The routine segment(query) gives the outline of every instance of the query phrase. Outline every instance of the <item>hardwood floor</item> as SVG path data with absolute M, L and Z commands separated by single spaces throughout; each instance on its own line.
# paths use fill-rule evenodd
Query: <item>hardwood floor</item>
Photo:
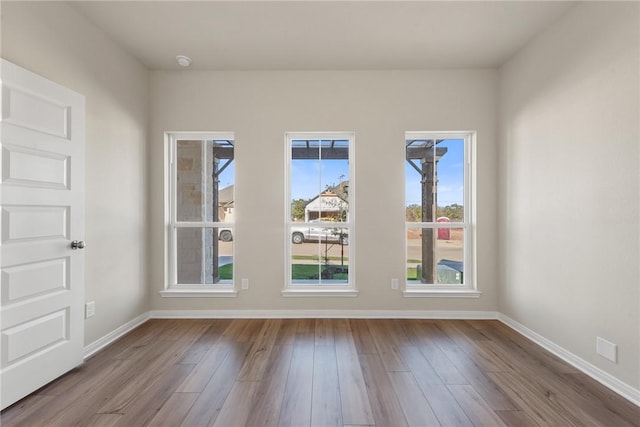
M 305 319 L 217 319 L 213 320 L 150 320 L 91 358 L 86 363 L 2 412 L 1 426 L 195 426 L 367 426 L 390 427 L 413 426 L 640 426 L 640 409 L 547 352 L 498 321 Z

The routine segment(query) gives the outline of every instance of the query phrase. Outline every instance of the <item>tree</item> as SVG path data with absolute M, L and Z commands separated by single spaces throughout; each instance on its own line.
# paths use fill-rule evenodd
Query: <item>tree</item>
M 460 205 L 454 202 L 454 204 L 442 207 L 440 206 L 437 207 L 437 217 L 446 217 L 452 220 L 463 220 L 464 216 L 464 208 Z
M 294 199 L 291 204 L 291 215 L 294 220 L 299 219 L 305 219 L 305 209 L 306 205 L 310 202 L 310 199 Z
M 406 207 L 406 221 L 409 222 L 421 222 L 422 220 L 422 208 L 420 205 L 416 204 L 411 204 Z

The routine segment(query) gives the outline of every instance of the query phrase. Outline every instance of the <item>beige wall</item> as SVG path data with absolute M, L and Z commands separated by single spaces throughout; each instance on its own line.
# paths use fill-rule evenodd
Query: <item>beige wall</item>
M 96 300 L 96 316 L 86 320 L 85 344 L 91 343 L 148 310 L 149 306 L 146 265 L 147 259 L 147 203 L 146 158 L 148 98 L 148 72 L 140 63 L 118 47 L 70 7 L 60 3 L 2 2 L 1 55 L 6 59 L 86 96 L 86 235 L 86 300 Z
M 151 134 L 150 167 L 152 227 L 151 238 L 152 309 L 306 309 L 495 310 L 497 306 L 497 198 L 495 190 L 497 186 L 497 72 L 493 70 L 451 71 L 424 71 L 230 72 L 151 72 Z M 476 130 L 478 134 L 478 284 L 483 294 L 480 299 L 407 299 L 397 290 L 390 290 L 391 278 L 404 278 L 404 132 L 429 130 Z M 234 131 L 236 139 L 235 232 L 235 278 L 249 278 L 250 288 L 235 298 L 161 298 L 157 293 L 164 287 L 164 158 L 163 135 L 164 131 Z M 288 131 L 355 131 L 355 185 L 349 188 L 355 193 L 356 224 L 355 239 L 349 239 L 356 247 L 356 284 L 361 294 L 356 298 L 283 298 L 280 293 L 285 281 L 284 183 L 284 134 Z M 387 203 L 379 205 L 382 193 Z
M 639 200 L 639 121 L 640 113 L 638 3 L 587 3 L 576 7 L 501 68 L 500 101 L 501 141 L 500 224 L 501 268 L 500 311 L 571 352 L 637 389 L 640 385 Z M 619 345 L 619 362 L 615 364 L 597 356 L 595 351 L 596 335 Z

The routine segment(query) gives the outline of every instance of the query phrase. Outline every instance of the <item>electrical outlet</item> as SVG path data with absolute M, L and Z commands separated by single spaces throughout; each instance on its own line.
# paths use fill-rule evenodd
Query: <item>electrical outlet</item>
M 605 338 L 596 337 L 596 353 L 608 360 L 612 361 L 614 363 L 618 363 L 618 346 L 615 344 L 604 339 Z
M 241 285 L 243 290 L 248 290 L 249 288 L 249 280 L 245 278 L 242 279 L 242 283 Z
M 95 301 L 90 301 L 85 304 L 85 318 L 89 318 L 95 315 Z
M 398 280 L 397 278 L 393 278 L 392 280 L 391 278 L 391 289 L 396 290 L 398 289 Z
M 617 364 L 617 345 L 597 336 L 596 345 L 596 350 L 599 355 Z

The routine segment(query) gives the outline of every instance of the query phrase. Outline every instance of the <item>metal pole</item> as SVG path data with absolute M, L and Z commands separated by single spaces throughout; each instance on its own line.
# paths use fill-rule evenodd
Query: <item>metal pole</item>
M 219 175 L 218 170 L 219 160 L 217 157 L 213 157 L 212 168 L 213 166 L 212 181 L 212 222 L 219 222 Z M 213 228 L 212 256 L 212 271 L 213 283 L 218 283 L 220 280 L 218 260 L 219 256 L 219 238 L 218 233 L 219 229 L 217 228 Z

